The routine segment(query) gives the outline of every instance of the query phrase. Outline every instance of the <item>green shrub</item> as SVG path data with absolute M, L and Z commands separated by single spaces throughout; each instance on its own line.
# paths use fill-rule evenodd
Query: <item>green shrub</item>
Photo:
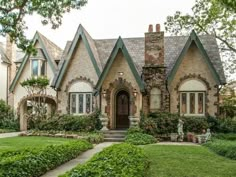
M 214 140 L 203 145 L 207 147 L 216 153 L 222 156 L 224 156 L 231 159 L 236 160 L 236 141 L 232 141 L 216 139 L 212 139 Z
M 224 133 L 236 133 L 236 120 L 234 120 L 231 118 L 217 118 L 209 116 L 207 119 L 209 126 L 209 127 L 213 132 Z
M 104 149 L 104 150 L 97 154 L 90 160 L 83 165 L 79 165 L 71 171 L 60 177 L 145 177 L 149 164 L 147 158 L 142 149 L 133 145 L 129 144 L 121 143 L 123 144 L 116 144 Z
M 142 145 L 156 143 L 157 141 L 152 135 L 141 133 L 131 133 L 133 134 L 128 134 L 125 138 L 125 142 L 136 145 Z
M 101 133 L 89 133 L 88 135 L 84 136 L 84 140 L 85 139 L 89 142 L 93 144 L 97 144 L 103 142 L 104 142 L 104 135 Z
M 131 127 L 127 130 L 127 134 L 138 133 L 143 133 L 143 129 L 139 128 L 141 127 L 134 126 L 132 127 Z
M 92 148 L 92 144 L 91 144 L 84 140 L 78 140 L 76 141 L 72 141 L 65 144 L 59 145 L 55 145 L 47 146 L 43 148 L 34 149 L 30 148 L 17 151 L 4 152 L 0 154 L 0 176 L 9 177 L 38 177 L 50 170 L 78 156 L 82 152 L 90 148 Z
M 179 114 L 163 113 L 151 113 L 148 118 L 145 119 L 141 121 L 140 125 L 141 127 L 146 133 L 151 134 L 165 134 L 176 133 L 177 131 L 178 119 L 182 119 L 184 123 L 183 129 L 184 127 L 184 132 L 190 132 L 201 133 L 203 129 L 207 129 L 208 127 L 208 125 L 207 118 L 203 117 L 184 117 L 177 115 Z
M 18 120 L 14 115 L 13 111 L 10 106 L 9 106 L 2 100 L 0 100 L 0 128 L 3 129 L 8 129 L 19 130 L 19 122 Z
M 234 133 L 230 133 L 226 134 L 222 133 L 217 133 L 219 134 L 215 134 L 213 137 L 217 139 L 227 140 L 232 141 L 236 141 L 236 134 Z
M 48 130 L 67 131 L 73 131 L 88 132 L 96 130 L 98 130 L 101 128 L 101 124 L 99 119 L 98 116 L 98 112 L 95 112 L 95 113 L 88 115 L 77 116 L 71 115 L 65 115 L 52 117 L 51 119 L 45 120 L 38 123 L 37 124 L 30 127 L 31 129 L 34 128 L 41 130 Z

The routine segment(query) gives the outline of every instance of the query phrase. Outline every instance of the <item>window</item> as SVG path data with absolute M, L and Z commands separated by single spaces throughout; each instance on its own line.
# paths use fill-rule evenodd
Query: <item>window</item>
M 70 113 L 73 114 L 88 114 L 92 112 L 93 110 L 93 105 L 92 107 L 93 102 L 92 99 L 93 99 L 92 95 L 93 89 L 89 83 L 82 81 L 78 81 L 76 82 L 70 86 L 69 90 L 70 96 Z
M 204 115 L 205 113 L 205 94 L 206 88 L 204 84 L 197 80 L 193 79 L 191 80 L 186 81 L 180 86 L 179 90 L 180 96 L 180 114 L 189 115 Z
M 92 112 L 92 93 L 70 93 L 70 110 L 71 114 L 88 114 Z
M 151 92 L 150 93 L 150 110 L 153 111 L 158 111 L 156 110 L 160 109 L 161 105 L 161 91 L 157 88 L 152 88 Z
M 44 60 L 32 59 L 31 62 L 31 72 L 33 76 L 42 76 L 46 74 L 46 62 Z
M 205 110 L 204 102 L 205 104 L 204 96 L 205 98 L 205 93 L 203 92 L 180 92 L 180 113 L 186 115 L 204 115 Z

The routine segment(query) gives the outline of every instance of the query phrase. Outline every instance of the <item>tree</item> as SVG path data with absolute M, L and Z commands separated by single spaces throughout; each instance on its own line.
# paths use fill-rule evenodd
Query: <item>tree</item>
M 40 121 L 47 118 L 47 114 L 46 99 L 46 94 L 47 86 L 49 85 L 49 81 L 46 77 L 42 76 L 44 77 L 33 77 L 29 79 L 27 79 L 20 83 L 22 87 L 24 87 L 26 90 L 30 99 L 30 104 L 32 107 L 31 111 L 27 112 L 26 117 L 27 121 L 35 122 Z
M 22 49 L 28 53 L 32 52 L 33 46 L 32 41 L 28 40 L 24 34 L 24 30 L 27 29 L 24 19 L 25 15 L 31 15 L 34 13 L 38 14 L 43 17 L 42 24 L 46 25 L 49 23 L 51 24 L 53 29 L 57 28 L 61 25 L 62 21 L 63 14 L 70 11 L 72 9 L 79 9 L 87 3 L 87 0 L 0 0 L 0 35 L 4 36 L 7 34 L 10 36 L 11 40 L 15 42 L 18 47 Z
M 193 15 L 187 14 L 183 14 L 178 11 L 172 16 L 168 16 L 165 23 L 165 27 L 166 31 L 172 34 L 177 35 L 186 35 L 190 33 L 190 31 L 194 29 L 198 34 L 214 35 L 218 42 L 220 51 L 224 60 L 224 67 L 228 74 L 233 74 L 236 70 L 236 15 L 235 11 L 228 10 L 227 6 L 220 4 L 225 1 L 235 3 L 229 0 L 211 0 L 213 1 L 205 0 L 196 0 L 196 4 L 192 8 Z
M 235 0 L 213 0 L 213 2 L 214 4 L 214 1 L 217 1 L 228 8 L 228 9 L 233 11 L 236 12 L 236 1 Z

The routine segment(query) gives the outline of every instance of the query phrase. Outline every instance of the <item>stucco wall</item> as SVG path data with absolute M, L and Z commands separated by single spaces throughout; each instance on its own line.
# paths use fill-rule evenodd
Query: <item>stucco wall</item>
M 14 91 L 13 90 L 14 96 L 14 109 L 17 109 L 19 103 L 23 97 L 27 96 L 27 92 L 26 91 L 20 84 L 20 82 L 21 82 L 27 79 L 27 78 L 31 78 L 31 71 L 30 60 L 29 58 L 16 84 Z M 46 67 L 47 77 L 49 80 L 50 81 L 53 79 L 54 75 L 54 74 L 49 64 L 49 62 L 48 61 Z M 52 95 L 50 96 L 56 97 L 56 91 L 54 90 L 49 86 L 48 85 L 47 91 L 47 95 Z M 39 47 L 41 47 L 37 44 L 36 46 Z
M 80 79 L 85 80 L 94 85 L 90 85 L 93 87 L 96 83 L 98 79 L 96 72 L 89 55 L 85 46 L 81 39 L 78 43 L 73 56 L 72 57 L 62 80 L 61 85 L 61 91 L 58 92 L 58 99 L 59 101 L 58 106 L 58 110 L 63 114 L 67 113 L 68 103 L 69 96 L 67 91 L 66 90 L 70 84 L 71 81 L 76 79 L 77 78 L 82 78 Z
M 1 59 L 0 62 L 0 99 L 3 99 L 5 102 L 7 98 L 7 64 L 1 62 Z
M 184 82 L 183 78 L 190 78 L 189 79 L 193 77 L 196 79 L 200 78 L 199 80 L 203 79 L 209 84 L 207 94 L 206 104 L 207 104 L 206 110 L 210 115 L 215 116 L 215 113 L 217 113 L 217 107 L 214 103 L 218 102 L 217 101 L 217 96 L 214 95 L 217 93 L 217 88 L 215 87 L 216 83 L 210 71 L 208 66 L 204 60 L 205 60 L 202 56 L 199 50 L 196 46 L 195 44 L 192 44 L 183 59 L 171 83 L 169 88 L 171 97 L 170 95 L 171 111 L 172 113 L 176 113 L 180 110 L 178 110 L 179 99 L 179 95 L 176 89 L 177 85 L 181 84 L 181 78 Z
M 140 117 L 140 112 L 142 104 L 142 95 L 141 95 L 139 87 L 131 70 L 122 52 L 119 52 L 114 61 L 104 81 L 102 86 L 102 90 L 106 89 L 104 90 L 112 89 L 110 84 L 116 82 L 120 78 L 124 81 L 134 89 L 136 89 L 137 93 L 137 94 L 136 98 L 133 98 L 134 103 L 136 107 L 136 110 L 134 115 L 131 116 Z M 113 118 L 114 120 L 114 101 L 115 103 L 114 96 L 115 92 L 117 88 L 113 88 L 113 90 L 111 90 L 110 100 L 110 110 L 106 110 L 109 111 L 110 111 L 110 116 L 109 118 L 111 122 Z M 101 110 L 104 115 L 105 113 L 105 109 L 107 105 L 107 99 L 103 97 L 102 98 L 102 103 Z M 133 90 L 129 90 L 130 98 L 132 98 Z M 122 89 L 122 83 L 117 87 L 121 87 L 118 89 Z M 119 72 L 123 72 L 123 74 L 121 77 L 119 74 Z

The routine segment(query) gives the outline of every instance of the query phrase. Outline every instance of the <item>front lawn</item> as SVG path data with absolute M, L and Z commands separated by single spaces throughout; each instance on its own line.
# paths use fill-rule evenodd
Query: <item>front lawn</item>
M 204 177 L 231 177 L 236 176 L 236 161 L 225 158 L 215 154 L 215 153 L 210 151 L 208 148 L 200 146 L 185 146 L 163 145 L 147 145 L 143 146 L 144 150 L 148 156 L 148 158 L 151 162 L 149 173 L 147 176 L 150 177 Z
M 73 139 L 60 138 L 42 137 L 35 137 L 31 136 L 33 137 L 16 137 L 4 138 L 0 139 L 0 153 L 1 151 L 10 150 L 17 150 L 30 147 L 33 148 L 39 148 L 44 147 L 48 145 L 56 145 L 63 144 L 70 141 L 76 141 Z

